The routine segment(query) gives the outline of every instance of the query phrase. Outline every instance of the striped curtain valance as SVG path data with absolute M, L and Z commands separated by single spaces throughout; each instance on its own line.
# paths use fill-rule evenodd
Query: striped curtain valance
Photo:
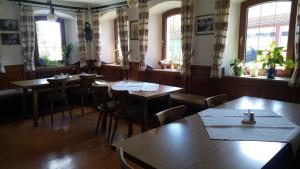
M 140 3 L 139 6 L 139 33 L 140 51 L 140 62 L 139 69 L 140 71 L 144 71 L 146 67 L 145 59 L 147 51 L 148 45 L 148 26 L 149 14 L 149 10 L 147 2 L 143 3 Z
M 20 29 L 21 39 L 22 53 L 24 57 L 24 70 L 29 72 L 31 71 L 35 71 L 34 50 L 35 52 L 35 23 L 33 14 L 33 10 L 31 6 L 25 5 L 21 5 L 20 8 Z
M 96 63 L 95 63 L 97 67 L 100 67 L 101 65 L 101 59 L 100 55 L 101 51 L 100 42 L 100 13 L 98 12 L 94 13 L 92 13 L 92 22 L 93 36 L 93 40 L 94 54 L 94 58 L 96 61 Z
M 215 26 L 214 54 L 212 62 L 211 73 L 211 78 L 221 78 L 221 67 L 225 46 L 227 36 L 228 26 L 229 11 L 230 5 L 230 0 L 216 0 L 215 5 L 215 22 L 214 26 Z
M 293 87 L 300 86 L 300 33 L 299 35 L 300 29 L 300 0 L 298 0 L 297 15 L 296 31 L 295 40 L 295 67 L 293 75 L 289 83 L 289 85 Z
M 78 42 L 78 46 L 80 61 L 80 67 L 86 67 L 87 65 L 86 56 L 85 52 L 86 52 L 84 36 L 84 12 L 78 12 L 77 15 L 77 30 Z
M 191 59 L 194 53 L 192 48 L 192 44 L 193 26 L 193 5 L 192 0 L 182 0 L 181 19 L 181 29 L 182 49 L 182 59 L 183 63 L 182 68 L 182 74 L 189 75 L 191 72 Z
M 129 61 L 128 57 L 129 53 L 128 46 L 128 20 L 127 7 L 119 7 L 117 10 L 117 14 L 118 28 L 118 32 L 120 39 L 121 50 L 120 54 L 121 53 L 123 57 L 122 65 L 122 68 L 128 70 L 129 68 Z

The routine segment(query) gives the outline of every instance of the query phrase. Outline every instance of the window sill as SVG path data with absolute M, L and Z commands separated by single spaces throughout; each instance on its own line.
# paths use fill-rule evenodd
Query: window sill
M 289 82 L 291 78 L 287 77 L 275 77 L 274 79 L 270 79 L 265 76 L 262 76 L 252 77 L 249 75 L 238 76 L 230 75 L 226 75 L 223 77 L 230 78 L 246 79 L 249 80 L 247 79 L 252 80 L 256 80 L 269 81 L 284 82 Z

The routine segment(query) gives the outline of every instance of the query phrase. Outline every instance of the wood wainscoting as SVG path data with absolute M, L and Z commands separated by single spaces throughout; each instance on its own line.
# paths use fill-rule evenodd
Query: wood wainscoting
M 299 88 L 292 88 L 288 86 L 288 80 L 274 80 L 254 78 L 247 78 L 231 76 L 226 76 L 221 79 L 218 82 L 217 90 L 221 93 L 227 93 L 229 97 L 229 98 L 234 99 L 243 96 L 250 96 L 268 99 L 278 100 L 282 101 L 293 102 L 299 102 L 300 93 Z

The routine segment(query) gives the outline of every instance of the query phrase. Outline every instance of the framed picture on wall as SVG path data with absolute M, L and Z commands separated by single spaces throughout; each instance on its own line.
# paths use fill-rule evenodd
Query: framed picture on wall
M 19 31 L 19 29 L 18 20 L 2 19 L 0 19 L 0 31 Z
M 0 44 L 5 45 L 19 45 L 20 43 L 20 37 L 18 33 L 1 33 L 1 41 L 2 43 Z
M 214 34 L 214 15 L 212 14 L 210 15 L 196 16 L 195 21 L 195 34 L 198 35 L 203 35 Z
M 139 40 L 139 34 L 138 21 L 130 21 L 130 39 L 133 40 Z

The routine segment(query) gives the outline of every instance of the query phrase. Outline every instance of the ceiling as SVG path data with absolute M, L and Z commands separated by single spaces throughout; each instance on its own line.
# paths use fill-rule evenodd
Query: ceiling
M 52 0 L 52 3 L 64 5 L 79 6 L 85 7 L 89 6 L 93 7 L 91 6 L 100 6 L 110 4 L 116 3 L 124 1 L 127 1 L 125 0 Z M 47 0 L 34 0 L 36 1 L 43 2 L 47 2 Z

